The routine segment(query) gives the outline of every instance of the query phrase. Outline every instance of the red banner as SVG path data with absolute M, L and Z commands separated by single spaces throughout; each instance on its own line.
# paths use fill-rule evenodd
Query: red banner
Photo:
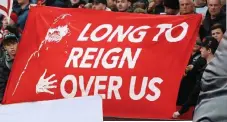
M 10 76 L 4 100 L 4 104 L 33 101 L 57 99 L 100 94 L 103 98 L 104 116 L 138 118 L 170 118 L 177 107 L 175 105 L 178 92 L 179 84 L 192 51 L 196 38 L 201 19 L 201 15 L 176 16 L 135 14 L 125 13 L 118 13 L 102 11 L 96 11 L 81 9 L 67 9 L 43 7 L 36 7 L 31 9 L 15 61 L 12 72 Z

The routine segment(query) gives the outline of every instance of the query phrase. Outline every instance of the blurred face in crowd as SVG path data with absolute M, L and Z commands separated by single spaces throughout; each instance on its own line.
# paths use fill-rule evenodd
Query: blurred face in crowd
M 201 53 L 201 57 L 205 58 L 205 59 L 212 53 L 210 48 L 208 49 L 205 47 L 201 47 L 200 51 Z
M 116 4 L 118 11 L 122 12 L 127 11 L 127 9 L 131 6 L 131 2 L 130 2 L 127 0 L 117 0 Z
M 115 6 L 116 6 L 116 1 L 114 0 L 107 0 L 107 6 L 111 8 Z
M 6 35 L 10 33 L 9 31 L 5 29 L 3 32 L 3 35 Z
M 180 10 L 180 14 L 183 15 L 188 14 L 192 14 L 194 11 L 194 4 L 192 0 L 179 0 Z
M 193 48 L 193 52 L 197 52 L 200 51 L 201 46 L 196 43 Z M 199 42 L 201 42 L 200 37 L 197 37 L 196 41 L 197 40 Z
M 16 42 L 11 42 L 9 43 L 4 45 L 4 48 L 10 56 L 15 56 L 16 54 L 18 43 Z
M 144 9 L 146 8 L 146 6 L 144 2 L 138 2 L 134 3 L 135 8 L 139 8 Z
M 221 0 L 221 5 L 225 5 L 226 4 L 226 0 Z
M 24 4 L 29 3 L 29 0 L 17 0 L 18 4 L 20 5 Z
M 106 5 L 102 3 L 93 3 L 92 8 L 92 9 L 97 10 L 105 10 L 106 9 Z
M 206 4 L 206 0 L 195 0 L 194 3 L 198 6 Z
M 78 3 L 80 1 L 78 0 L 70 0 L 71 4 L 73 5 Z
M 168 15 L 176 15 L 178 11 L 179 10 L 173 9 L 170 8 L 165 6 L 165 13 Z
M 10 19 L 8 23 L 8 21 L 7 17 L 4 17 L 2 21 L 2 26 L 4 30 L 8 25 L 14 25 L 15 24 L 13 20 Z
M 218 29 L 215 29 L 211 31 L 212 37 L 214 37 L 219 43 L 223 37 L 224 34 L 223 33 L 221 29 L 220 28 L 216 28 Z
M 220 0 L 208 0 L 208 8 L 209 12 L 211 15 L 212 16 L 216 16 L 220 13 L 221 9 L 221 4 Z
M 155 4 L 158 5 L 162 3 L 164 1 L 162 0 L 154 0 Z
M 201 47 L 199 45 L 195 44 L 193 48 L 193 52 L 198 52 L 199 51 Z

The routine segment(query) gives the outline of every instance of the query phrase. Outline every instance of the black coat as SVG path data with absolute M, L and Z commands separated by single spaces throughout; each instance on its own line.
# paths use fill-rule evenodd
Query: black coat
M 198 102 L 199 92 L 200 94 L 201 88 L 201 79 L 204 71 L 207 65 L 205 65 L 201 70 L 200 68 L 200 73 L 197 78 L 196 84 L 189 96 L 187 100 L 183 105 L 181 109 L 180 108 L 179 112 L 181 115 L 187 112 L 191 106 L 195 106 Z
M 158 5 L 155 7 L 154 14 L 159 14 L 164 12 L 165 10 L 164 6 L 162 5 L 164 4 L 159 4 L 161 5 Z
M 46 0 L 45 6 L 46 5 L 47 6 L 51 6 L 58 7 L 67 8 L 69 3 L 69 0 Z
M 1 104 L 4 94 L 7 83 L 8 78 L 10 73 L 10 69 L 6 66 L 5 60 L 5 56 L 4 55 L 1 59 L 0 57 L 0 102 Z
M 191 57 L 189 61 L 188 65 L 192 64 L 195 67 L 192 70 L 187 73 L 187 75 L 182 78 L 179 91 L 178 95 L 177 104 L 178 105 L 182 105 L 187 101 L 190 94 L 193 90 L 196 84 L 196 81 L 199 79 L 201 71 L 202 71 L 201 69 L 206 65 L 206 61 L 205 59 L 201 57 L 199 52 L 198 52 L 192 56 Z
M 210 36 L 211 34 L 211 28 L 214 24 L 218 23 L 221 24 L 225 29 L 226 27 L 226 15 L 222 10 L 219 15 L 214 19 L 212 21 L 210 13 L 208 11 L 205 18 L 203 22 L 203 26 L 201 26 L 200 31 L 200 36 L 203 36 L 200 38 L 204 38 L 206 36 Z

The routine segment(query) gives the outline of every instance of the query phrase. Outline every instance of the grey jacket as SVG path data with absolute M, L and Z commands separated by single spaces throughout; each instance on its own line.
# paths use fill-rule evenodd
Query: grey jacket
M 193 120 L 193 122 L 227 122 L 227 32 L 226 32 L 217 50 L 216 49 L 215 58 L 208 65 L 205 70 L 201 80 L 201 89 L 200 94 L 198 100 L 198 104 L 195 109 Z

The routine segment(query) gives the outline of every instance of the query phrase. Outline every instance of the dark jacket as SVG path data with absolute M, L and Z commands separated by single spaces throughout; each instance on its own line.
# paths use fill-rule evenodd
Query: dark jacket
M 52 6 L 56 7 L 67 8 L 68 6 L 69 0 L 46 0 L 46 1 L 45 5 L 48 6 Z
M 37 0 L 30 0 L 30 3 L 33 4 L 37 4 Z
M 226 113 L 227 107 L 227 31 L 224 35 L 224 37 L 215 53 L 215 56 L 213 60 L 209 63 L 204 72 L 201 81 L 201 91 L 198 100 L 198 104 L 195 109 L 193 120 L 193 122 L 227 122 L 227 111 Z
M 204 67 L 200 69 L 200 72 L 196 80 L 196 84 L 193 90 L 190 94 L 187 100 L 184 104 L 179 111 L 179 112 L 181 115 L 187 112 L 191 106 L 195 106 L 196 105 L 198 101 L 198 97 L 201 90 L 201 79 L 204 71 L 207 65 L 204 66 Z
M 165 5 L 161 4 L 159 5 L 158 5 L 155 7 L 154 14 L 159 14 L 164 12 L 165 10 L 164 6 Z
M 207 36 L 209 36 L 211 32 L 211 28 L 214 24 L 218 23 L 221 24 L 225 29 L 226 27 L 226 15 L 222 10 L 219 15 L 214 19 L 212 21 L 210 13 L 208 11 L 205 18 L 203 22 L 203 25 L 200 31 L 200 34 L 204 35 L 204 37 Z
M 1 104 L 4 94 L 7 83 L 8 78 L 10 73 L 10 69 L 6 64 L 7 58 L 6 60 L 6 55 L 4 55 L 4 56 L 0 58 L 0 102 Z
M 179 91 L 178 95 L 177 104 L 178 105 L 183 105 L 188 99 L 188 97 L 194 88 L 196 84 L 196 82 L 198 78 L 200 75 L 201 69 L 206 65 L 206 61 L 205 59 L 201 57 L 199 52 L 198 52 L 191 56 L 191 57 L 189 61 L 188 65 L 192 65 L 194 66 L 192 70 L 186 73 L 188 74 L 182 78 Z
M 223 5 L 221 9 L 226 15 L 226 5 Z
M 4 51 L 2 47 L 1 46 L 0 44 L 0 57 L 1 59 L 4 55 Z

